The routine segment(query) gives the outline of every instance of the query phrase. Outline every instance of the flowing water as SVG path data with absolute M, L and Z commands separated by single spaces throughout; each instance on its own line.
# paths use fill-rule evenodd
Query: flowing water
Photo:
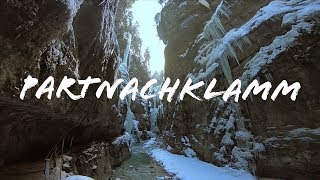
M 133 144 L 131 158 L 126 161 L 119 167 L 115 169 L 113 175 L 112 174 L 112 179 L 118 179 L 116 178 L 127 180 L 148 180 L 161 179 L 165 180 L 166 179 L 172 179 L 161 167 L 161 166 L 156 163 L 147 153 L 147 149 L 143 147 L 143 143 L 139 143 L 134 145 Z

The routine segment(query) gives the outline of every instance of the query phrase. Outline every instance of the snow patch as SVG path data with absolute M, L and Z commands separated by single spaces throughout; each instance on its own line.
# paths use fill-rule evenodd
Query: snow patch
M 175 178 L 179 179 L 190 180 L 198 179 L 205 180 L 217 179 L 222 180 L 242 180 L 256 179 L 252 175 L 242 170 L 235 170 L 228 167 L 217 167 L 212 164 L 201 161 L 199 159 L 184 157 L 186 156 L 177 155 L 173 154 L 161 149 L 155 149 L 151 151 L 151 155 L 158 163 L 162 164 L 163 168 L 169 173 L 175 175 Z
M 234 147 L 232 150 L 232 154 L 235 161 L 234 166 L 239 169 L 248 169 L 249 167 L 249 163 L 247 162 L 253 160 L 254 156 L 248 151 L 243 149 L 237 148 L 239 147 Z
M 253 135 L 248 131 L 237 131 L 236 134 L 235 138 L 238 140 L 248 141 L 252 139 L 253 137 Z
M 144 148 L 148 148 L 151 147 L 151 146 L 156 144 L 156 138 L 151 138 L 151 139 L 145 142 L 143 146 Z
M 131 139 L 131 137 L 129 133 L 125 132 L 125 134 L 116 138 L 117 139 L 113 141 L 112 144 L 115 145 L 119 146 L 120 145 L 125 144 L 129 145 L 127 146 L 130 147 L 132 137 Z
M 168 145 L 166 149 L 168 150 L 166 151 L 170 151 L 174 149 L 172 147 Z
M 65 180 L 93 180 L 95 179 L 85 176 L 75 175 L 77 176 L 71 176 L 66 178 Z
M 183 151 L 186 157 L 193 158 L 195 158 L 197 156 L 196 152 L 191 148 L 189 147 L 183 150 Z
M 223 146 L 224 145 L 234 145 L 234 143 L 232 139 L 231 138 L 231 133 L 227 132 L 226 132 L 221 141 L 221 145 Z
M 183 136 L 182 138 L 181 136 L 181 141 L 183 144 L 184 145 L 188 147 L 192 146 L 191 145 L 189 140 L 187 136 Z

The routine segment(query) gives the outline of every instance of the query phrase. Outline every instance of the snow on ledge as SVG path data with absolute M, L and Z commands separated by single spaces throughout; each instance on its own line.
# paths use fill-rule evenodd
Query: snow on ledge
M 298 137 L 308 136 L 312 135 L 316 136 L 320 136 L 320 128 L 315 129 L 303 128 L 299 128 L 289 131 L 289 137 L 297 138 Z
M 77 175 L 75 176 L 71 176 L 66 178 L 65 180 L 95 180 L 89 177 Z
M 129 133 L 125 132 L 125 134 L 116 138 L 112 143 L 113 145 L 117 145 L 118 146 L 126 143 L 129 147 L 131 142 L 131 137 Z
M 237 170 L 227 167 L 217 167 L 212 164 L 201 161 L 195 158 L 190 158 L 180 155 L 173 154 L 165 150 L 161 149 L 155 149 L 150 152 L 151 156 L 159 163 L 162 164 L 163 168 L 170 174 L 174 174 L 176 178 L 186 180 L 192 180 L 196 179 L 207 180 L 211 179 L 228 180 L 246 180 L 255 179 L 254 176 L 243 170 Z
M 151 147 L 153 147 L 151 146 L 156 144 L 156 138 L 151 138 L 151 139 L 145 142 L 143 146 L 143 148 L 147 148 Z

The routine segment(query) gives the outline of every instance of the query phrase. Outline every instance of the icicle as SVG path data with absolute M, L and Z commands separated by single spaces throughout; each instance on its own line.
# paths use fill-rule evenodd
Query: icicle
M 116 42 L 117 40 L 115 30 L 115 12 L 118 4 L 118 0 L 112 0 L 108 1 L 104 1 L 98 6 L 103 6 L 102 13 L 101 12 L 102 17 L 100 33 L 100 43 L 101 41 L 104 45 L 104 47 L 107 51 L 107 54 L 113 51 L 114 51 L 113 45 L 110 43 Z
M 204 38 L 208 40 L 213 39 L 218 39 L 224 36 L 226 32 L 226 31 L 223 26 L 220 19 L 222 15 L 227 16 L 225 17 L 229 18 L 231 12 L 228 9 L 227 5 L 224 0 L 221 1 L 221 2 L 216 9 L 210 20 L 209 20 L 204 28 L 203 32 L 200 36 L 202 37 L 200 38 Z
M 199 43 L 201 39 L 206 39 L 211 41 L 204 43 L 199 50 L 198 55 L 195 59 L 195 61 L 202 64 L 206 64 L 206 68 L 210 67 L 219 61 L 223 66 L 224 75 L 227 77 L 229 82 L 232 78 L 228 68 L 227 58 L 221 56 L 228 55 L 238 61 L 235 49 L 234 48 L 236 47 L 243 51 L 242 47 L 244 43 L 251 44 L 247 36 L 262 24 L 271 19 L 282 14 L 283 15 L 283 25 L 287 25 L 294 24 L 293 29 L 286 34 L 275 39 L 278 44 L 282 44 L 281 49 L 274 48 L 275 42 L 265 48 L 261 48 L 259 53 L 258 53 L 249 64 L 253 67 L 244 74 L 245 78 L 251 78 L 255 76 L 261 67 L 258 67 L 267 63 L 279 53 L 286 49 L 294 41 L 296 37 L 300 35 L 300 31 L 296 31 L 300 28 L 309 32 L 311 29 L 311 24 L 305 22 L 306 17 L 311 15 L 319 9 L 320 3 L 312 1 L 307 1 L 303 4 L 299 4 L 299 1 L 292 0 L 288 1 L 273 1 L 259 11 L 248 21 L 238 28 L 235 28 L 226 33 L 220 19 L 222 15 L 228 17 L 231 12 L 228 9 L 228 5 L 225 1 L 221 1 L 215 12 L 211 18 L 207 23 L 203 31 L 195 41 Z M 197 80 L 205 78 L 214 72 L 212 70 L 217 70 L 214 68 L 210 69 L 205 69 L 205 73 L 200 72 L 195 76 Z M 268 52 L 273 48 L 273 53 L 270 55 L 265 55 L 264 51 Z M 279 39 L 290 39 L 280 42 Z M 292 9 L 293 4 L 296 5 L 294 9 Z M 307 13 L 304 9 L 310 9 Z M 250 63 L 254 61 L 258 61 L 259 62 Z
M 151 111 L 151 115 L 150 119 L 151 123 L 151 131 L 154 131 L 156 129 L 157 125 L 157 121 L 159 113 L 159 109 L 157 108 L 152 108 Z
M 126 32 L 125 35 L 126 37 L 127 35 L 127 44 L 126 48 L 124 52 L 123 59 L 118 69 L 120 77 L 124 80 L 124 85 L 126 85 L 129 81 L 129 69 L 128 67 L 130 63 L 130 53 L 131 49 L 132 37 L 130 33 Z
M 211 10 L 210 5 L 206 0 L 199 0 L 199 3 Z
M 156 95 L 153 99 L 153 108 L 156 108 L 156 104 L 158 103 L 156 103 L 157 99 L 157 97 Z
M 227 48 L 228 46 L 227 52 L 228 56 L 230 56 L 234 58 L 237 62 L 239 64 L 240 64 L 238 59 L 237 56 L 236 52 L 234 48 L 231 44 L 227 43 Z
M 110 56 L 119 55 L 119 47 L 116 35 L 115 28 L 115 16 L 116 10 L 118 6 L 118 0 L 110 0 L 106 1 L 103 1 L 98 5 L 101 6 L 101 23 L 100 27 L 101 27 L 98 35 L 98 39 L 97 39 L 102 46 L 102 50 L 101 49 L 97 49 L 98 53 L 102 51 L 103 56 L 101 62 L 101 71 L 103 74 L 107 70 L 106 67 L 110 58 Z
M 130 62 L 131 52 L 130 54 L 131 49 L 132 37 L 130 33 L 127 32 L 126 31 L 125 36 L 127 40 L 127 45 L 125 51 L 124 49 L 123 59 L 122 59 L 118 69 L 118 74 L 124 81 L 123 86 L 119 89 L 123 90 L 121 89 L 128 83 L 130 78 L 129 77 L 128 69 Z M 133 138 L 133 132 L 135 128 L 135 122 L 136 122 L 134 114 L 131 109 L 131 97 L 129 94 L 125 99 L 124 101 L 121 101 L 120 98 L 118 103 L 121 104 L 121 103 L 126 104 L 127 108 L 127 112 L 124 124 L 127 134 L 128 132 Z
M 241 39 L 243 39 L 243 41 L 250 45 L 252 45 L 251 41 L 250 40 L 247 36 L 245 36 Z
M 127 32 L 126 34 L 125 32 L 125 35 L 127 39 L 127 44 L 126 48 L 124 52 L 123 62 L 128 68 L 129 66 L 129 59 L 131 47 L 132 40 L 132 36 L 131 34 Z
M 223 54 L 220 58 L 220 65 L 224 74 L 224 75 L 226 78 L 229 84 L 231 84 L 233 81 L 232 73 L 230 67 L 228 59 L 228 55 L 227 54 Z
M 273 77 L 272 77 L 271 73 L 265 73 L 264 76 L 267 80 L 267 81 L 272 82 L 273 81 Z

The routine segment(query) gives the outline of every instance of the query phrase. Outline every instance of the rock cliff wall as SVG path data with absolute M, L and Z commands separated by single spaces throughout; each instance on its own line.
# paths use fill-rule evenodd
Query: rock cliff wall
M 115 32 L 115 15 L 119 0 L 110 0 L 106 1 L 98 0 L 9 0 L 0 2 L 0 70 L 0 126 L 1 130 L 0 134 L 1 140 L 0 157 L 2 164 L 18 160 L 46 157 L 53 145 L 65 139 L 66 144 L 73 140 L 73 145 L 86 144 L 92 141 L 104 141 L 110 144 L 117 137 L 123 135 L 124 131 L 123 123 L 124 119 L 121 114 L 121 110 L 116 107 L 118 99 L 109 100 L 106 96 L 99 99 L 95 97 L 96 86 L 91 86 L 87 92 L 86 98 L 75 102 L 69 99 L 65 93 L 59 100 L 54 95 L 51 101 L 44 96 L 38 101 L 34 95 L 38 86 L 27 92 L 25 100 L 21 101 L 18 96 L 24 84 L 23 80 L 29 75 L 39 79 L 39 85 L 49 76 L 54 76 L 56 89 L 64 76 L 77 79 L 85 79 L 89 76 L 103 79 L 112 83 L 116 75 L 119 62 L 119 49 Z M 122 160 L 128 157 L 130 153 L 123 153 L 117 160 Z M 73 94 L 79 94 L 81 89 L 75 88 L 70 88 Z M 121 151 L 128 151 L 128 146 L 121 146 Z M 116 163 L 111 165 L 120 165 Z
M 320 176 L 319 151 L 320 147 L 319 114 L 319 84 L 317 83 L 320 71 L 319 56 L 319 27 L 320 22 L 319 1 L 285 1 L 277 0 L 273 1 L 229 0 L 207 0 L 211 9 L 195 1 L 176 0 L 167 2 L 161 13 L 161 18 L 158 28 L 159 35 L 166 44 L 165 55 L 165 76 L 170 78 L 184 80 L 188 77 L 198 80 L 204 80 L 208 84 L 214 76 L 219 81 L 214 90 L 225 90 L 233 79 L 239 78 L 245 83 L 257 78 L 261 82 L 271 81 L 275 86 L 285 79 L 290 83 L 297 81 L 301 82 L 302 88 L 296 102 L 292 102 L 288 96 L 279 97 L 275 102 L 270 100 L 263 101 L 260 96 L 252 96 L 252 99 L 238 103 L 231 101 L 225 102 L 218 98 L 208 101 L 197 101 L 191 98 L 187 98 L 181 102 L 169 103 L 164 103 L 164 115 L 159 119 L 158 124 L 168 148 L 173 152 L 190 156 L 196 156 L 205 161 L 220 165 L 228 165 L 238 168 L 246 169 L 263 177 L 291 178 L 304 177 L 315 178 Z M 195 94 L 203 94 L 204 89 L 195 91 Z

